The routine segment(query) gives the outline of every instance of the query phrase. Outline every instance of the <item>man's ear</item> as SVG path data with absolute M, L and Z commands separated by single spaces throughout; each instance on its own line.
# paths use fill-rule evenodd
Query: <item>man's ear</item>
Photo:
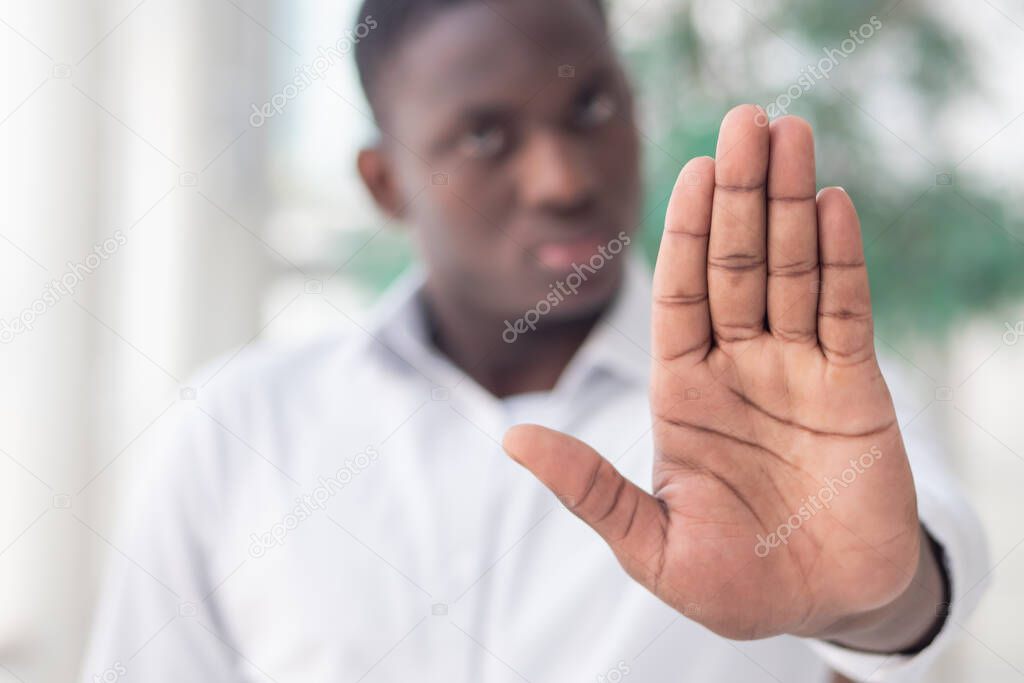
M 405 207 L 400 195 L 396 177 L 391 161 L 379 145 L 360 149 L 357 158 L 357 167 L 364 184 L 373 198 L 376 204 L 387 216 L 395 218 L 402 218 Z

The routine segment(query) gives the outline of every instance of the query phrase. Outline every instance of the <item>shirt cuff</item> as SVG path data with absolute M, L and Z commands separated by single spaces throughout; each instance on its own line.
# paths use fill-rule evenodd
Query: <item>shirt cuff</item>
M 899 683 L 920 680 L 957 634 L 960 626 L 974 610 L 988 583 L 988 553 L 979 522 L 965 502 L 957 497 L 937 490 L 918 489 L 919 517 L 927 532 L 944 550 L 944 568 L 951 586 L 951 604 L 939 606 L 949 612 L 942 629 L 927 647 L 913 655 L 892 654 L 888 655 L 861 652 L 823 641 L 808 641 L 809 646 L 832 669 L 856 681 L 879 683 Z

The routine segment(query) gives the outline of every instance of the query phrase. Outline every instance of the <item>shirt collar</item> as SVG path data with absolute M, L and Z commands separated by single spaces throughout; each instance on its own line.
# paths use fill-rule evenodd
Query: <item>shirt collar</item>
M 650 344 L 651 271 L 640 257 L 630 255 L 627 259 L 623 282 L 611 305 L 574 357 L 560 379 L 556 392 L 578 387 L 596 372 L 605 371 L 629 383 L 647 383 L 651 361 Z M 415 265 L 408 269 L 387 291 L 373 310 L 367 332 L 385 352 L 400 358 L 441 387 L 449 385 L 455 374 L 460 375 L 456 382 L 462 381 L 461 373 L 443 358 L 430 342 L 420 296 L 426 278 L 422 267 Z

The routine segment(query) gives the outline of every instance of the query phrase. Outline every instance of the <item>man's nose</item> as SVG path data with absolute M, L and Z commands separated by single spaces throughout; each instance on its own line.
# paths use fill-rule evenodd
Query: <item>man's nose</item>
M 535 134 L 529 142 L 522 158 L 520 187 L 524 203 L 533 208 L 561 213 L 572 213 L 585 209 L 593 202 L 597 190 L 595 177 L 589 165 L 581 142 L 555 132 L 540 132 Z

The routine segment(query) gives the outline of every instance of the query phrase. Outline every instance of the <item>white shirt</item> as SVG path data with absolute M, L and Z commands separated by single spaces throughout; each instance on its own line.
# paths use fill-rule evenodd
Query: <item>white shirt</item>
M 439 355 L 427 342 L 417 296 L 422 277 L 413 272 L 395 287 L 367 321 L 354 317 L 349 329 L 293 351 L 256 349 L 213 367 L 197 380 L 197 400 L 181 402 L 179 424 L 143 468 L 124 534 L 117 539 L 81 679 L 165 682 L 318 681 L 572 682 L 665 681 L 800 683 L 825 680 L 827 666 L 866 680 L 909 681 L 924 671 L 977 600 L 988 567 L 979 524 L 942 468 L 934 437 L 914 418 L 922 406 L 900 401 L 901 387 L 892 387 L 915 475 L 922 522 L 946 550 L 953 591 L 952 616 L 936 641 L 916 657 L 870 655 L 787 636 L 745 643 L 726 641 L 672 610 L 627 577 L 601 539 L 560 505 L 553 495 L 503 453 L 499 444 L 505 428 L 525 420 L 561 429 L 590 443 L 637 483 L 650 490 L 652 451 L 648 406 L 650 274 L 631 261 L 623 290 L 552 391 L 497 400 Z

